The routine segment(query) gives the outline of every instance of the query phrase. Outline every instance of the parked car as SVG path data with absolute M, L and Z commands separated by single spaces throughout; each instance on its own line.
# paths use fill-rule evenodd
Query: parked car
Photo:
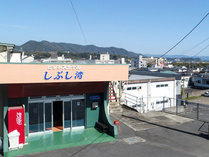
M 203 92 L 202 96 L 209 97 L 209 91 L 208 91 L 204 93 Z

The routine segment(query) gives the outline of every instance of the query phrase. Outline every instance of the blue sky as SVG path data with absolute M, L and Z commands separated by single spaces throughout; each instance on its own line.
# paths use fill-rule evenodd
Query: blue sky
M 163 54 L 176 43 L 198 23 L 209 11 L 209 0 L 72 0 L 78 15 L 87 40 L 86 43 L 81 33 L 69 0 L 7 0 L 5 1 L 1 1 L 0 28 L 0 42 L 13 43 L 17 45 L 21 45 L 29 40 L 38 40 L 36 41 L 46 40 L 56 42 L 63 42 L 87 45 L 93 44 L 94 45 L 107 47 L 112 46 L 123 48 L 137 53 L 148 54 Z M 202 24 L 187 38 L 177 47 L 168 54 L 172 55 L 177 54 L 193 55 L 209 44 L 209 40 L 194 49 L 187 51 L 195 45 L 205 39 L 209 37 L 209 15 Z M 199 54 L 209 56 L 209 48 Z

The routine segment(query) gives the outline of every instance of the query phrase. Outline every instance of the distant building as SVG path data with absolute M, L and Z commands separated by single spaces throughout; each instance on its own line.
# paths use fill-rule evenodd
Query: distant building
M 100 54 L 100 61 L 109 61 L 110 60 L 110 56 L 108 52 L 105 54 Z
M 120 60 L 120 64 L 126 64 L 125 58 L 121 58 Z
M 30 56 L 24 55 L 24 52 L 22 52 L 14 51 L 15 44 L 14 46 L 14 44 L 10 44 L 0 43 L 0 62 L 20 63 L 22 62 L 26 63 L 35 61 L 34 60 L 34 56 Z
M 147 68 L 148 63 L 150 65 L 151 65 L 152 68 L 156 68 L 160 69 L 159 68 L 161 69 L 165 66 L 166 60 L 165 58 L 160 58 L 162 57 L 158 58 L 151 57 L 147 58 L 143 58 L 141 55 L 136 59 L 132 59 L 131 62 L 131 67 L 139 68 L 139 69 L 143 68 Z
M 95 60 L 95 63 L 98 64 L 115 64 L 115 60 L 110 60 L 110 54 L 108 52 L 105 54 L 100 54 L 100 56 L 99 60 Z
M 166 60 L 165 58 L 160 58 L 162 57 L 158 58 L 150 57 L 148 58 L 143 58 L 143 60 L 144 60 L 148 63 L 146 64 L 150 64 L 153 66 L 151 67 L 159 68 L 163 68 L 165 66 Z
M 12 52 L 13 54 L 13 50 L 15 46 L 14 44 L 0 43 L 0 62 L 10 62 L 11 58 L 13 56 Z
M 22 63 L 27 63 L 34 62 L 35 59 L 33 55 L 29 56 L 23 54 L 25 53 L 23 51 L 22 58 Z
M 61 56 L 51 57 L 46 59 L 42 59 L 42 62 L 47 63 L 45 62 L 55 63 L 53 62 L 66 63 L 73 63 L 73 60 L 69 58 L 65 58 L 64 54 Z
M 181 87 L 184 88 L 188 88 L 189 84 L 189 83 L 191 76 L 187 76 L 189 75 L 186 76 L 182 76 L 181 79 Z
M 144 59 L 143 61 L 143 58 L 141 54 L 137 59 L 132 59 L 131 62 L 131 67 L 137 68 L 141 69 L 139 68 L 147 68 L 147 63 Z
M 209 73 L 204 73 L 200 74 L 192 76 L 192 84 L 194 87 L 201 88 L 209 89 Z

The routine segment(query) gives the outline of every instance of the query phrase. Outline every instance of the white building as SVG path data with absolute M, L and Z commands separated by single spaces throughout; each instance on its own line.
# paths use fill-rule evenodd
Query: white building
M 143 61 L 143 58 L 141 54 L 137 59 L 132 59 L 131 62 L 131 67 L 140 68 L 138 69 L 143 68 L 147 68 L 147 63 L 144 59 Z
M 14 47 L 16 46 L 13 44 L 0 43 L 0 62 L 10 62 L 10 61 Z
M 181 79 L 181 87 L 184 88 L 188 88 L 189 82 L 191 76 L 182 76 Z
M 165 108 L 175 106 L 176 102 L 176 82 L 175 77 L 169 77 L 171 78 L 165 77 L 151 76 L 143 75 L 139 75 L 131 74 L 128 81 L 123 87 L 123 96 L 125 100 L 125 105 L 129 106 L 129 107 L 133 108 L 142 113 L 150 111 L 159 111 L 163 109 L 164 106 Z
M 120 64 L 126 64 L 125 58 L 120 58 Z
M 47 62 L 52 63 L 53 62 L 66 63 L 73 63 L 73 60 L 69 58 L 65 58 L 64 54 L 61 56 L 59 56 L 55 58 L 51 57 L 50 57 L 46 59 L 42 59 L 42 62 L 46 63 Z
M 115 64 L 115 60 L 110 60 L 110 54 L 108 52 L 105 54 L 100 54 L 100 59 L 99 60 L 95 60 L 95 63 L 98 64 Z
M 14 63 L 18 63 L 25 62 L 23 63 L 33 62 L 34 60 L 34 56 L 30 56 L 24 55 L 24 52 L 19 52 L 13 51 L 15 46 L 14 44 L 10 44 L 0 43 L 0 62 L 7 62 Z
M 110 56 L 108 52 L 105 54 L 100 54 L 100 59 L 101 61 L 105 61 L 110 60 Z

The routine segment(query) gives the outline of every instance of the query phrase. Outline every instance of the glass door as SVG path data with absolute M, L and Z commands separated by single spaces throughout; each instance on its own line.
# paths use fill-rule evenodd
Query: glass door
M 64 108 L 63 106 L 64 112 L 64 128 L 66 129 L 67 128 L 71 128 L 71 112 L 72 108 L 71 110 L 72 105 L 71 107 L 71 101 L 64 101 Z
M 29 103 L 29 133 L 33 133 L 40 132 L 44 131 L 44 123 L 43 112 L 44 108 L 43 107 L 44 105 L 43 104 L 45 103 L 41 102 L 32 102 L 34 103 Z
M 51 102 L 46 102 L 45 105 L 45 117 L 44 115 L 45 121 L 45 131 L 52 131 L 53 125 L 52 120 L 53 122 L 52 118 L 53 120 L 53 113 L 52 115 L 53 111 L 52 104 Z
M 79 127 L 84 127 L 85 113 L 85 106 L 84 99 L 79 99 L 75 100 L 72 100 L 72 128 Z

